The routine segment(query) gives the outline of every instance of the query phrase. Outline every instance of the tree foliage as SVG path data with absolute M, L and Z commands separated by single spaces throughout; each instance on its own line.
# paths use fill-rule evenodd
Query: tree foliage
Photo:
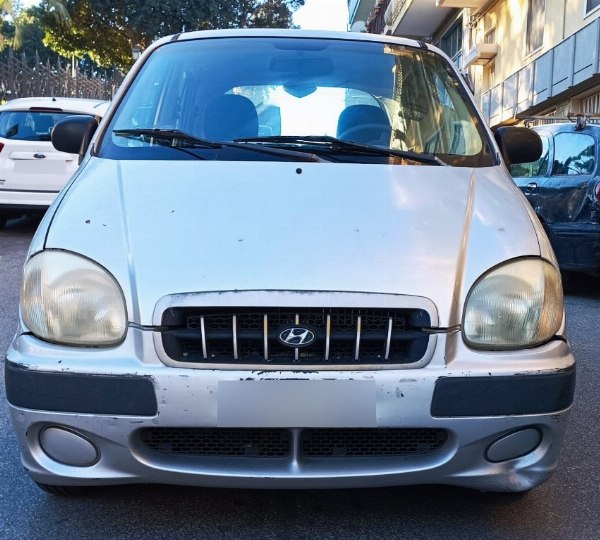
M 133 46 L 148 47 L 156 38 L 184 31 L 223 28 L 242 28 L 263 27 L 280 28 L 292 26 L 292 12 L 304 4 L 304 0 L 195 0 L 171 0 L 167 2 L 156 0 L 63 0 L 62 4 L 68 13 L 68 19 L 57 16 L 55 1 L 44 0 L 41 7 L 44 12 L 41 23 L 45 33 L 44 43 L 63 56 L 75 55 L 80 57 L 87 53 L 98 65 L 126 68 L 131 64 L 131 50 Z
M 2 21 L 0 25 L 0 47 L 10 46 L 19 49 L 30 36 L 33 31 L 32 27 L 28 28 L 29 36 L 24 36 L 22 32 L 27 25 L 31 26 L 32 18 L 37 18 L 35 7 L 31 7 L 27 10 L 23 10 L 20 0 L 0 0 L 0 20 Z M 68 14 L 62 0 L 45 0 L 47 10 L 52 18 L 62 23 L 68 21 Z
M 40 8 L 33 6 L 15 13 L 14 19 L 5 17 L 0 23 L 0 61 L 6 62 L 11 53 L 15 55 L 23 55 L 29 66 L 35 67 L 39 64 L 49 63 L 55 67 L 59 62 L 61 66 L 70 65 L 73 59 L 72 57 L 63 57 L 43 44 L 44 32 L 39 22 Z M 106 78 L 113 75 L 114 69 L 101 67 L 94 63 L 88 55 L 75 58 L 78 71 L 92 77 Z M 19 29 L 21 39 L 18 46 L 15 42 L 16 28 Z
M 5 56 L 7 47 L 17 49 L 29 59 L 34 59 L 37 54 L 40 61 L 45 62 L 46 60 L 55 61 L 58 55 L 55 52 L 44 46 L 43 41 L 44 33 L 39 24 L 37 13 L 38 8 L 32 7 L 27 10 L 22 12 L 10 19 L 5 18 L 0 25 L 0 48 Z M 19 30 L 19 41 L 15 40 L 17 29 Z

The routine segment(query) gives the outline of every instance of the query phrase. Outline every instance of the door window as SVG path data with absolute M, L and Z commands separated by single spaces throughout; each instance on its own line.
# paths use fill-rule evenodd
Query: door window
M 587 175 L 593 173 L 595 166 L 595 142 L 594 138 L 588 135 L 580 133 L 559 133 L 555 138 L 555 150 L 554 161 L 552 171 L 553 176 Z

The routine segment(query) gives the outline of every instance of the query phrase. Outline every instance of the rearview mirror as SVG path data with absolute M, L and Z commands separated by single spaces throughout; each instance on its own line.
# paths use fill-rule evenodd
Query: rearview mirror
M 536 132 L 528 128 L 516 127 L 499 127 L 494 131 L 494 136 L 507 167 L 513 164 L 528 163 L 536 161 L 541 157 L 543 149 L 541 138 Z
M 65 118 L 57 123 L 54 127 L 51 134 L 51 140 L 54 147 L 60 151 L 73 154 L 78 154 L 80 157 L 80 161 L 85 154 L 92 138 L 98 126 L 98 122 L 96 118 L 92 116 L 82 115 L 73 115 Z

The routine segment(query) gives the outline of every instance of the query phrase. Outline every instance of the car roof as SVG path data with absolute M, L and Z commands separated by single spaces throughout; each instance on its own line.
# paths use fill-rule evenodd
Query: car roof
M 298 38 L 311 38 L 334 39 L 348 41 L 358 41 L 386 43 L 416 47 L 444 54 L 441 50 L 434 46 L 419 40 L 387 35 L 355 32 L 290 29 L 256 28 L 250 29 L 206 30 L 187 32 L 164 37 L 153 43 L 149 48 L 149 51 L 157 47 L 172 42 L 200 39 L 229 38 L 242 37 L 275 37 Z
M 311 30 L 289 29 L 257 28 L 252 29 L 202 30 L 182 33 L 175 38 L 179 40 L 218 37 L 274 37 L 278 36 L 287 37 L 310 38 L 323 38 L 338 39 L 354 41 L 388 41 L 394 43 L 403 42 L 404 44 L 413 46 L 419 42 L 413 39 L 366 33 L 339 31 Z
M 576 122 L 556 122 L 558 123 L 545 124 L 536 126 L 532 128 L 536 131 L 546 131 L 555 134 L 555 133 L 576 132 Z M 577 132 L 582 133 L 595 133 L 597 136 L 600 135 L 600 125 L 596 124 L 588 123 L 583 129 L 577 130 Z
M 58 110 L 73 113 L 83 113 L 102 117 L 105 113 L 110 103 L 109 101 L 92 99 L 78 98 L 46 97 L 30 97 L 26 98 L 19 98 L 12 100 L 5 104 L 0 106 L 0 112 L 5 111 L 25 111 L 37 108 L 44 108 Z

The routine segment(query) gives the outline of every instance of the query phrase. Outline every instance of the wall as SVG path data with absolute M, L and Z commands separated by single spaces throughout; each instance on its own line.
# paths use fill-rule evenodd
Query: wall
M 479 40 L 483 40 L 484 26 L 496 25 L 496 41 L 500 46 L 499 52 L 494 62 L 495 76 L 495 83 L 505 80 L 529 63 L 534 61 L 600 16 L 600 10 L 595 10 L 584 17 L 585 0 L 546 0 L 544 35 L 543 47 L 528 55 L 526 48 L 527 18 L 527 0 L 504 0 L 496 4 L 477 24 L 477 35 Z M 489 89 L 491 65 L 483 68 L 482 78 L 483 92 Z M 571 58 L 567 53 L 564 60 L 571 62 Z

